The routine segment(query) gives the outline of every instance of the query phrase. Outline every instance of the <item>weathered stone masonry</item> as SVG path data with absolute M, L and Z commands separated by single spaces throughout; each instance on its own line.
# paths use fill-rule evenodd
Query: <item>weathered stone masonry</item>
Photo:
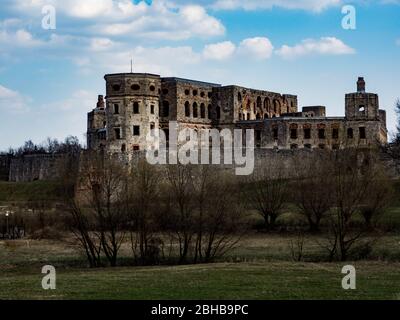
M 360 77 L 357 83 L 357 92 L 345 95 L 345 117 L 327 117 L 325 106 L 305 106 L 298 112 L 297 96 L 235 86 L 223 86 L 216 84 L 177 78 L 162 78 L 158 75 L 137 73 L 106 75 L 106 98 L 100 95 L 96 108 L 88 114 L 88 149 L 104 148 L 113 153 L 138 151 L 147 149 L 146 134 L 153 128 L 163 129 L 168 137 L 168 125 L 170 121 L 178 121 L 178 129 L 188 128 L 199 129 L 249 128 L 255 130 L 256 146 L 262 148 L 283 150 L 304 148 L 309 149 L 334 149 L 354 145 L 368 146 L 387 143 L 386 112 L 379 109 L 379 99 L 377 94 L 366 93 L 364 79 Z

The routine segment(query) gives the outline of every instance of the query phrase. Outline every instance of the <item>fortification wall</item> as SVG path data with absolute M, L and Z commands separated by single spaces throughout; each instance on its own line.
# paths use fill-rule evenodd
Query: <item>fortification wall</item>
M 16 182 L 29 182 L 39 180 L 52 180 L 59 177 L 60 167 L 60 162 L 62 158 L 63 160 L 63 155 L 38 154 L 36 155 L 26 155 L 19 157 L 11 159 L 10 165 L 9 176 L 9 181 Z
M 0 181 L 8 181 L 9 177 L 10 167 L 12 156 L 8 155 L 0 155 Z

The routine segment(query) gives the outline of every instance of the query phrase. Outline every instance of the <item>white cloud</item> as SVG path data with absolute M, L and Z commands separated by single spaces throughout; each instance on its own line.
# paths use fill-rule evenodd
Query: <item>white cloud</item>
M 205 59 L 214 60 L 224 60 L 229 58 L 235 53 L 236 47 L 233 43 L 229 41 L 224 41 L 226 42 L 222 42 L 213 44 L 206 45 L 203 51 L 203 55 Z
M 2 44 L 4 50 L 8 48 L 19 47 L 29 48 L 39 46 L 43 44 L 42 40 L 35 39 L 32 34 L 27 31 L 23 29 L 19 29 L 15 31 L 9 31 L 4 29 L 0 31 L 0 44 Z
M 95 105 L 96 94 L 95 93 L 80 89 L 74 92 L 67 98 L 63 100 L 59 100 L 51 103 L 41 105 L 38 111 L 39 114 L 50 112 L 55 113 L 63 112 L 68 113 L 74 113 L 77 115 L 82 114 L 82 108 L 84 113 L 84 111 L 92 109 Z
M 249 38 L 244 40 L 240 43 L 239 50 L 240 53 L 249 57 L 252 57 L 256 59 L 262 60 L 270 58 L 273 52 L 274 47 L 269 39 L 264 37 L 255 37 L 253 38 Z
M 30 99 L 26 97 L 25 97 L 18 92 L 5 87 L 1 85 L 0 86 L 0 110 L 2 110 L 2 112 L 13 113 L 21 113 L 25 112 L 29 110 L 28 104 Z
M 294 46 L 283 45 L 278 51 L 277 49 L 277 54 L 284 58 L 289 59 L 312 54 L 333 55 L 338 55 L 353 54 L 357 51 L 347 45 L 341 40 L 334 37 L 323 37 L 318 40 L 314 39 L 307 39 L 302 41 L 301 43 Z
M 114 44 L 115 43 L 111 40 L 107 38 L 92 38 L 91 41 L 90 46 L 91 50 L 96 51 L 104 51 L 113 48 Z
M 128 72 L 130 69 L 130 60 L 133 59 L 134 65 L 133 64 L 134 72 L 143 72 L 161 74 L 167 76 L 172 76 L 185 71 L 188 66 L 197 66 L 202 60 L 202 54 L 196 52 L 189 46 L 171 47 L 167 46 L 154 48 L 139 46 L 132 48 L 128 46 L 121 46 L 120 50 L 106 50 L 87 53 L 86 58 L 72 59 L 83 73 L 88 74 L 95 72 L 100 69 L 105 73 L 111 73 Z
M 184 6 L 172 9 L 168 7 L 162 2 L 156 2 L 146 9 L 146 13 L 131 18 L 126 21 L 122 22 L 103 24 L 98 24 L 92 28 L 92 32 L 99 31 L 106 35 L 115 36 L 126 35 L 156 39 L 181 40 L 193 37 L 206 37 L 219 36 L 225 34 L 225 28 L 219 20 L 207 14 L 206 10 L 202 6 L 194 5 Z
M 278 7 L 286 9 L 295 9 L 319 12 L 333 6 L 336 6 L 342 3 L 342 0 L 245 0 L 247 1 L 239 0 L 216 0 L 212 7 L 216 9 L 225 10 L 233 10 L 238 9 L 251 10 L 266 9 L 270 9 L 274 7 Z
M 225 28 L 221 21 L 207 13 L 206 9 L 200 5 L 174 4 L 168 0 L 154 0 L 150 6 L 143 1 L 136 4 L 129 0 L 65 0 L 61 1 L 53 0 L 16 0 L 8 5 L 26 15 L 39 14 L 41 6 L 48 4 L 54 5 L 59 16 L 71 18 L 73 23 L 77 20 L 85 25 L 81 26 L 81 33 L 98 37 L 107 36 L 123 36 L 131 38 L 139 37 L 156 39 L 181 40 L 197 37 L 203 38 L 224 35 Z M 42 17 L 37 15 L 37 19 Z
M 112 0 L 83 0 L 85 1 L 77 0 L 63 0 L 61 5 L 67 14 L 73 17 L 82 18 L 93 18 L 109 14 L 114 10 L 114 4 Z

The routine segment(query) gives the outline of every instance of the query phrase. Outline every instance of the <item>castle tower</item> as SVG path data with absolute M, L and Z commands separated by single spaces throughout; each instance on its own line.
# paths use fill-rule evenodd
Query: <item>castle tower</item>
M 109 151 L 114 152 L 129 152 L 143 150 L 146 148 L 146 137 L 150 130 L 155 128 L 159 128 L 159 107 L 161 87 L 161 81 L 160 76 L 156 75 L 140 73 L 126 73 L 124 74 L 111 74 L 105 76 L 106 84 L 106 93 L 107 143 Z
M 366 84 L 363 77 L 359 77 L 357 83 L 357 92 L 348 94 L 346 94 L 345 99 L 345 115 L 348 120 L 379 120 L 379 99 L 377 94 L 370 93 L 366 93 Z

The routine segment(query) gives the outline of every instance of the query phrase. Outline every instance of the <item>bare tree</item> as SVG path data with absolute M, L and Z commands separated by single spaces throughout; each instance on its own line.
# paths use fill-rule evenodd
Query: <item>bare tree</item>
M 356 217 L 366 200 L 371 197 L 377 192 L 376 188 L 379 184 L 377 180 L 377 168 L 379 161 L 374 151 L 356 148 L 333 152 L 332 157 L 334 172 L 329 183 L 332 183 L 334 199 L 334 209 L 329 221 L 330 230 L 329 243 L 326 247 L 329 251 L 330 259 L 338 259 L 343 262 L 348 259 L 351 250 L 356 244 L 366 240 L 367 231 L 363 228 L 356 228 L 352 225 Z
M 373 157 L 371 166 L 373 166 L 370 170 L 370 174 L 373 174 L 373 178 L 368 187 L 368 196 L 365 197 L 360 207 L 360 212 L 364 219 L 366 228 L 369 229 L 376 227 L 387 208 L 391 205 L 393 198 L 394 191 L 393 188 L 393 184 L 391 180 L 386 173 L 386 168 L 381 164 L 379 160 L 375 159 L 377 157 Z
M 96 220 L 97 230 L 102 245 L 102 249 L 111 266 L 116 266 L 117 260 L 118 252 L 126 234 L 126 225 L 127 217 L 125 204 L 123 200 L 123 196 L 125 191 L 125 178 L 127 174 L 127 169 L 123 167 L 121 162 L 107 155 L 100 154 L 99 156 L 93 154 L 88 162 L 84 162 L 84 167 L 81 169 L 83 186 L 88 190 L 87 197 L 90 208 L 93 212 Z
M 96 226 L 94 222 L 93 216 L 89 216 L 89 213 L 83 209 L 83 205 L 76 197 L 78 185 L 78 167 L 66 159 L 64 159 L 64 163 L 61 164 L 60 169 L 60 179 L 63 195 L 64 205 L 64 209 L 68 214 L 66 221 L 66 224 L 74 235 L 85 254 L 90 267 L 93 268 L 101 266 L 101 243 L 98 236 L 95 234 Z
M 300 214 L 306 218 L 308 222 L 310 231 L 315 232 L 319 231 L 321 220 L 329 211 L 333 203 L 332 193 L 333 195 L 332 184 L 328 181 L 333 172 L 332 163 L 327 161 L 327 153 L 325 152 L 319 153 L 315 152 L 306 158 L 301 159 L 295 158 L 294 165 L 296 176 L 296 180 L 292 192 L 292 198 L 294 203 L 298 209 Z
M 394 143 L 398 146 L 400 146 L 400 99 L 398 99 L 396 103 L 395 110 L 395 111 L 397 115 L 397 125 L 396 127 L 397 131 L 394 138 Z
M 195 229 L 194 223 L 193 225 L 195 210 L 195 202 L 193 196 L 194 191 L 193 182 L 193 166 L 177 164 L 178 165 L 169 165 L 165 168 L 166 180 L 165 186 L 168 197 L 166 200 L 169 211 L 169 227 L 175 234 L 178 240 L 179 246 L 179 263 L 186 263 L 191 252 L 191 248 Z
M 257 166 L 253 174 L 244 180 L 244 183 L 242 187 L 244 198 L 250 209 L 256 210 L 264 219 L 265 228 L 268 230 L 274 229 L 276 220 L 284 209 L 288 198 L 289 184 L 283 163 L 279 161 L 269 161 L 266 159 Z
M 207 197 L 202 234 L 203 238 L 201 243 L 198 247 L 201 253 L 200 256 L 203 262 L 212 262 L 215 258 L 223 256 L 236 246 L 246 230 L 246 223 L 244 215 L 243 206 L 240 200 L 240 190 L 239 185 L 234 178 L 221 170 L 219 170 L 217 174 L 213 174 L 214 179 L 207 187 Z
M 134 166 L 130 172 L 126 195 L 127 195 L 126 201 L 129 214 L 132 249 L 135 257 L 135 260 L 142 264 L 153 264 L 158 262 L 159 249 L 156 243 L 161 244 L 161 239 L 155 235 L 159 226 L 157 219 L 157 210 L 159 210 L 160 194 L 160 171 L 157 167 L 149 165 L 147 162 L 141 160 Z
M 243 207 L 240 200 L 240 191 L 238 183 L 231 175 L 219 168 L 208 166 L 198 166 L 194 173 L 194 194 L 196 209 L 196 216 L 194 222 L 196 226 L 195 231 L 196 240 L 194 262 L 210 262 L 219 256 L 223 256 L 237 244 L 240 239 L 245 228 L 245 223 L 243 217 Z

